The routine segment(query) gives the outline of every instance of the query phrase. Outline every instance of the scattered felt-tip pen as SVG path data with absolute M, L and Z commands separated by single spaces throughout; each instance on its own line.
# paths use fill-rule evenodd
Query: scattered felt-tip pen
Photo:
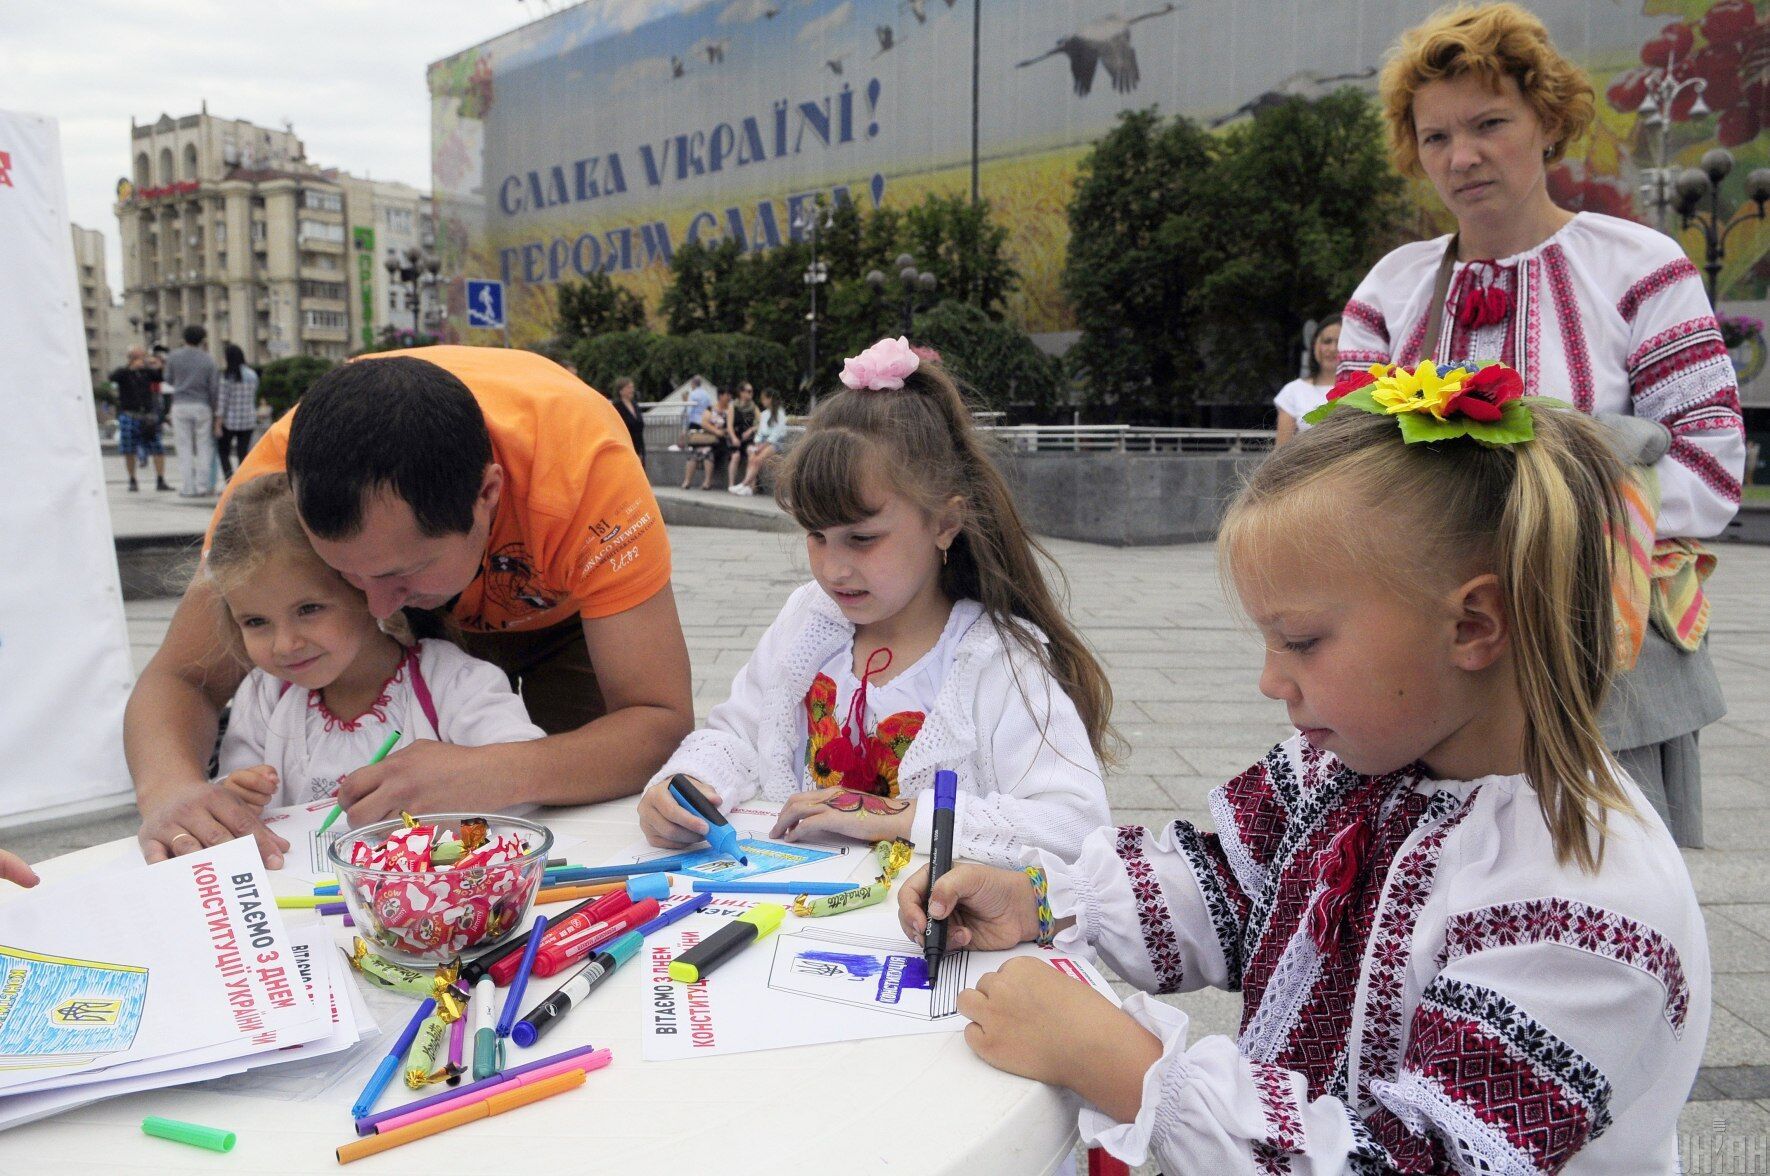
M 785 916 L 785 908 L 777 904 L 765 903 L 757 905 L 688 950 L 671 962 L 667 969 L 671 980 L 689 984 L 697 983 L 728 959 L 746 947 L 774 931 Z
M 643 937 L 636 932 L 628 932 L 615 940 L 570 978 L 553 994 L 521 1018 L 514 1027 L 512 1037 L 518 1046 L 526 1048 L 533 1045 L 560 1019 L 580 1003 L 623 963 L 632 958 L 643 944 Z
M 951 770 L 936 771 L 934 787 L 934 803 L 931 862 L 929 872 L 929 894 L 942 876 L 951 869 L 954 833 L 954 810 L 956 802 L 957 776 Z M 930 919 L 923 930 L 923 948 L 928 977 L 931 982 L 937 979 L 940 965 L 947 948 L 948 930 L 946 918 Z

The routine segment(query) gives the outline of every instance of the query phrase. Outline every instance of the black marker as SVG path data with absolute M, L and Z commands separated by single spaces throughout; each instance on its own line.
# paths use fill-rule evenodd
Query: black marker
M 934 886 L 951 867 L 953 843 L 954 808 L 956 801 L 957 775 L 950 770 L 936 771 L 934 787 L 934 805 L 931 858 L 928 893 L 931 899 Z M 930 984 L 937 979 L 940 963 L 947 949 L 947 926 L 945 917 L 929 920 L 923 932 L 923 949 Z

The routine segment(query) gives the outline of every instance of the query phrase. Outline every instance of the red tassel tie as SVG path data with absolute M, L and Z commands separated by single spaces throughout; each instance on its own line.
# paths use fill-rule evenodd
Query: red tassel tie
M 1498 285 L 1500 275 L 1513 269 L 1490 260 L 1476 260 L 1468 263 L 1459 275 L 1450 299 L 1454 319 L 1463 329 L 1476 329 L 1504 322 L 1510 314 L 1512 302 L 1510 293 Z
M 866 733 L 865 724 L 867 692 L 870 677 L 889 669 L 893 655 L 888 647 L 873 650 L 867 660 L 857 688 L 851 698 L 848 714 L 838 738 L 830 742 L 823 751 L 823 759 L 829 768 L 839 774 L 841 788 L 872 794 L 876 789 L 878 770 L 876 749 Z M 882 653 L 884 662 L 875 668 L 874 659 Z
M 1332 950 L 1337 941 L 1346 910 L 1362 870 L 1363 859 L 1371 839 L 1371 832 L 1365 821 L 1355 819 L 1336 834 L 1325 849 L 1317 855 L 1315 865 L 1317 889 L 1306 916 L 1309 936 L 1317 949 L 1325 953 Z

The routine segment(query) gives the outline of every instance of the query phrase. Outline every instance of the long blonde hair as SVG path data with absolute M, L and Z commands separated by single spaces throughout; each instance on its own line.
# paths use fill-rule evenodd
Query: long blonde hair
M 1044 564 L 1062 581 L 1054 560 L 1031 534 L 956 381 L 938 362 L 925 360 L 900 390 L 842 390 L 819 403 L 802 438 L 786 454 L 776 488 L 777 501 L 808 531 L 852 525 L 868 517 L 882 505 L 864 498 L 868 475 L 899 492 L 929 515 L 939 515 L 955 497 L 961 501 L 961 529 L 940 572 L 940 586 L 949 600 L 977 599 L 1000 633 L 1026 650 L 1054 677 L 1077 708 L 1096 756 L 1110 764 L 1118 747 L 1110 722 L 1112 692 L 1103 669 L 1069 620 L 1046 575 Z M 1043 644 L 1013 620 L 1022 618 L 1044 632 Z
M 1487 448 L 1468 439 L 1406 445 L 1393 418 L 1344 409 L 1277 452 L 1254 474 L 1226 515 L 1219 537 L 1220 562 L 1228 577 L 1259 576 L 1259 561 L 1286 543 L 1353 566 L 1385 569 L 1385 580 L 1429 593 L 1485 572 L 1497 575 L 1509 624 L 1515 684 L 1526 718 L 1523 755 L 1559 860 L 1597 869 L 1608 812 L 1633 813 L 1598 729 L 1598 713 L 1618 662 L 1609 534 L 1624 534 L 1620 488 L 1627 473 L 1595 422 L 1581 413 L 1540 403 L 1533 408 L 1536 439 L 1517 445 Z

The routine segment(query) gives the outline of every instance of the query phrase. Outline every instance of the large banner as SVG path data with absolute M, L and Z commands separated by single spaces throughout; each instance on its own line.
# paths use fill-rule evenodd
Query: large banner
M 600 269 L 655 302 L 673 250 L 685 242 L 733 238 L 756 250 L 796 236 L 794 217 L 812 198 L 904 206 L 931 192 L 970 192 L 973 0 L 684 0 L 679 11 L 627 30 L 606 22 L 645 6 L 582 4 L 431 65 L 432 175 L 446 275 L 505 280 L 515 341 L 528 344 L 547 334 L 554 284 Z M 1030 331 L 1060 330 L 1073 324 L 1059 288 L 1077 162 L 1124 111 L 1153 106 L 1226 129 L 1285 96 L 1318 97 L 1344 85 L 1374 90 L 1377 68 L 1402 31 L 1440 7 L 1441 0 L 983 0 L 978 43 L 982 193 L 1010 231 L 1010 248 L 1024 280 L 1009 309 Z M 1759 124 L 1766 98 L 1761 51 L 1770 35 L 1770 4 L 1731 0 L 1531 0 L 1559 47 L 1590 70 L 1599 93 L 1599 122 L 1549 179 L 1565 206 L 1633 216 L 1640 171 L 1657 157 L 1658 141 L 1639 117 L 1646 61 L 1673 58 L 1685 75 L 1705 77 L 1711 115 L 1691 114 L 1692 88 L 1675 104 L 1666 153 L 1674 166 L 1689 166 L 1718 142 L 1740 156 L 1725 196 L 1733 204 L 1747 172 L 1770 162 Z M 1762 298 L 1770 232 L 1744 227 L 1729 242 L 1723 297 Z M 457 279 L 451 321 L 458 338 L 489 343 L 495 336 L 468 332 Z M 1285 202 L 1285 191 L 1250 191 L 1248 200 Z M 1683 236 L 1701 263 L 1697 236 Z
M 0 825 L 129 791 L 122 751 L 122 715 L 133 680 L 119 579 L 104 486 L 71 239 L 57 124 L 50 118 L 0 111 L 0 356 L 5 358 L 5 378 L 0 380 L 0 410 L 10 442 L 0 468 Z

